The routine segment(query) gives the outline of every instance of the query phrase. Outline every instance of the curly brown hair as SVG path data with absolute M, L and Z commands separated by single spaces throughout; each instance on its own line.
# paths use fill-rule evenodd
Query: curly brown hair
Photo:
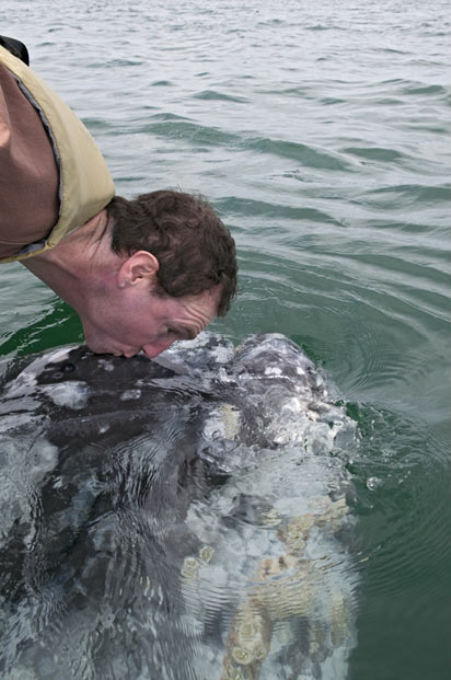
M 157 275 L 157 295 L 179 297 L 200 294 L 217 286 L 221 285 L 221 294 L 216 315 L 224 316 L 229 308 L 237 287 L 237 266 L 235 244 L 230 233 L 211 207 L 202 197 L 169 190 L 161 190 L 139 195 L 134 201 L 115 196 L 107 207 L 108 214 L 112 219 L 112 249 L 116 254 L 125 253 L 132 254 L 140 250 L 151 252 L 158 260 L 160 265 Z

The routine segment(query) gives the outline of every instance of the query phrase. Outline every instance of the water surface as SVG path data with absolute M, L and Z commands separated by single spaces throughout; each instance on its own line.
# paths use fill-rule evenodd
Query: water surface
M 237 342 L 250 332 L 276 330 L 291 337 L 331 374 L 362 432 L 360 456 L 349 463 L 356 484 L 361 578 L 357 646 L 351 659 L 351 679 L 445 678 L 449 676 L 450 527 L 449 480 L 450 411 L 449 310 L 449 171 L 449 7 L 444 1 L 402 3 L 394 0 L 339 4 L 330 0 L 316 6 L 298 1 L 256 3 L 220 0 L 212 6 L 203 1 L 146 3 L 135 1 L 45 3 L 3 0 L 3 32 L 27 43 L 33 65 L 85 121 L 104 152 L 120 193 L 129 196 L 154 188 L 173 187 L 205 193 L 232 230 L 238 246 L 241 274 L 239 295 L 229 316 L 213 326 Z M 17 264 L 2 267 L 0 281 L 1 353 L 6 359 L 82 339 L 76 315 Z

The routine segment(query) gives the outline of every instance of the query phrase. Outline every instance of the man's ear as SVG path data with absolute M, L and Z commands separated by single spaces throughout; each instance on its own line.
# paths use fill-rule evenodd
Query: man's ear
M 117 283 L 120 288 L 125 288 L 131 286 L 144 286 L 148 289 L 152 288 L 159 266 L 159 261 L 153 254 L 146 251 L 141 250 L 128 257 L 121 265 L 117 275 Z

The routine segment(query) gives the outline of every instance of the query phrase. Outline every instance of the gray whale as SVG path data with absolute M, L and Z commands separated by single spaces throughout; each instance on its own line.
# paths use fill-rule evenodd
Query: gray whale
M 4 678 L 120 678 L 184 680 L 260 680 L 346 677 L 348 654 L 355 644 L 355 591 L 358 581 L 349 546 L 355 522 L 348 502 L 353 489 L 343 461 L 358 443 L 353 422 L 333 399 L 326 379 L 294 343 L 279 334 L 250 336 L 236 349 L 225 337 L 205 332 L 194 341 L 180 344 L 152 361 L 142 356 L 128 359 L 94 355 L 83 347 L 58 350 L 8 372 L 3 380 L 0 402 L 1 469 L 0 627 L 2 638 L 0 670 Z

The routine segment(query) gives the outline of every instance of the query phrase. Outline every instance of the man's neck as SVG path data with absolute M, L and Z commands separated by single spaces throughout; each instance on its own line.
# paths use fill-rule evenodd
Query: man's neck
M 111 239 L 106 210 L 102 210 L 80 228 L 68 235 L 55 247 L 22 262 L 31 272 L 45 283 L 72 307 L 77 311 L 83 305 L 87 295 L 91 294 L 98 286 L 108 286 L 108 279 L 113 279 L 122 261 L 111 249 Z

